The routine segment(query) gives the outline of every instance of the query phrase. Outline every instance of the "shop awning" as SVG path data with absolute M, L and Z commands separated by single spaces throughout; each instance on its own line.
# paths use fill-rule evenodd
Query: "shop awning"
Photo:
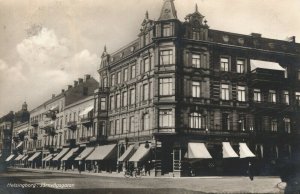
M 38 157 L 40 156 L 41 152 L 36 152 L 35 154 L 31 156 L 28 160 L 30 162 L 34 160 Z
M 113 144 L 109 145 L 105 145 L 96 147 L 94 151 L 85 159 L 87 160 L 105 160 L 110 159 L 116 157 L 117 153 L 117 148 L 116 144 Z
M 246 143 L 239 143 L 240 158 L 255 157 L 255 156 L 248 147 Z
M 77 152 L 79 148 L 74 148 L 70 150 L 61 160 L 61 161 L 65 161 L 70 159 L 75 153 L 76 152 Z
M 234 158 L 239 157 L 237 153 L 234 151 L 229 142 L 222 142 L 223 152 L 222 151 L 223 155 L 223 158 Z
M 15 156 L 16 155 L 12 154 L 4 161 L 8 162 L 14 158 Z
M 59 161 L 69 150 L 69 148 L 63 148 L 59 154 L 54 158 L 53 157 L 53 161 Z
M 21 160 L 22 161 L 24 161 L 28 159 L 29 157 L 29 155 L 24 156 Z
M 141 144 L 137 150 L 129 160 L 131 162 L 136 162 L 140 161 L 147 156 L 150 152 L 150 146 L 146 147 L 145 144 Z
M 23 144 L 23 141 L 21 141 L 16 147 L 16 148 L 20 148 Z
M 21 155 L 19 155 L 13 160 L 17 161 L 21 160 L 25 155 L 19 154 Z
M 251 71 L 252 71 L 258 68 L 265 69 L 276 70 L 285 71 L 285 69 L 278 64 L 280 63 L 265 61 L 259 60 L 255 60 L 251 59 L 250 61 Z
M 42 161 L 45 161 L 49 158 L 51 158 L 53 154 L 49 154 L 49 155 L 42 159 Z
M 27 127 L 22 129 L 18 131 L 17 130 L 17 134 L 20 134 L 24 132 L 26 132 L 30 129 Z
M 93 152 L 95 148 L 93 147 L 88 147 L 84 149 L 75 159 L 76 160 L 83 160 L 87 157 Z
M 118 161 L 123 162 L 123 161 L 127 161 L 133 154 L 134 149 L 134 145 L 130 145 L 122 155 L 123 156 L 119 157 Z
M 94 107 L 92 106 L 90 106 L 86 108 L 78 115 L 82 118 L 87 117 L 87 115 L 90 114 L 88 113 L 94 109 Z
M 204 143 L 188 143 L 188 151 L 186 155 L 186 158 L 191 159 L 208 159 L 212 158 L 212 157 L 208 151 Z

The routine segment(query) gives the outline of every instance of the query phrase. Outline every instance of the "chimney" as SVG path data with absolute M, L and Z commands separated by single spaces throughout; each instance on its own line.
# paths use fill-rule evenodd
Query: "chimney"
M 72 85 L 68 85 L 68 89 L 71 89 L 72 87 Z
M 88 74 L 87 74 L 84 76 L 84 80 L 87 81 L 89 79 L 90 79 L 91 76 Z
M 75 88 L 78 84 L 78 81 L 75 80 L 74 82 L 74 86 Z
M 52 94 L 52 98 L 56 97 L 55 96 L 55 94 Z
M 61 93 L 64 93 L 65 91 L 65 89 L 63 89 L 62 88 Z
M 255 38 L 261 38 L 262 35 L 258 33 L 251 33 L 251 36 Z
M 81 78 L 78 79 L 79 84 L 82 83 L 83 83 L 83 79 Z

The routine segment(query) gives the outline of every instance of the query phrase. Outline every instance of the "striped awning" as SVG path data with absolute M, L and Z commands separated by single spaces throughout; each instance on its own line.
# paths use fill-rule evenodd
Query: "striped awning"
M 54 158 L 53 157 L 53 161 L 59 161 L 69 150 L 69 148 L 63 148 L 59 154 Z
M 28 160 L 30 162 L 38 158 L 41 154 L 41 152 L 36 152 L 35 154 L 31 156 Z
M 93 152 L 95 148 L 93 147 L 88 147 L 84 149 L 75 159 L 76 160 L 83 160 L 87 157 Z
M 12 154 L 4 161 L 8 162 L 13 159 L 16 155 Z
M 20 160 L 24 157 L 26 156 L 21 154 L 19 155 L 13 160 L 18 161 Z
M 134 151 L 134 145 L 130 145 L 122 155 L 123 156 L 118 157 L 120 158 L 117 160 L 121 162 L 126 161 L 133 155 Z
M 71 159 L 71 158 L 75 153 L 76 152 L 80 149 L 77 147 L 78 148 L 74 148 L 69 151 L 61 160 L 61 161 L 65 161 Z
M 137 150 L 129 160 L 131 162 L 138 162 L 142 160 L 150 153 L 150 148 L 151 150 L 150 146 L 146 147 L 148 146 L 145 146 L 145 144 L 141 144 Z
M 116 144 L 112 144 L 110 145 L 105 145 L 96 147 L 94 151 L 85 159 L 87 160 L 106 160 L 114 158 L 117 158 L 117 148 Z
M 86 108 L 78 115 L 82 118 L 87 117 L 87 116 L 89 113 L 90 112 L 95 108 L 92 106 L 90 106 Z
M 29 157 L 29 155 L 24 156 L 21 160 L 22 161 L 24 161 L 28 159 Z

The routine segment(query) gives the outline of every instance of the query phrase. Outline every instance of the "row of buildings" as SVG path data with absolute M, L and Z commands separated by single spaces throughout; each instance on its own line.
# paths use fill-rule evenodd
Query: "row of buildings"
M 203 15 L 198 11 L 198 7 L 181 22 L 178 18 L 173 0 L 164 0 L 158 20 L 152 20 L 146 11 L 137 39 L 113 53 L 109 53 L 105 46 L 98 69 L 99 83 L 89 75 L 77 80 L 65 90 L 44 103 L 28 112 L 25 103 L 19 113 L 10 113 L 1 119 L 0 130 L 0 144 L 2 151 L 2 161 L 13 161 L 26 167 L 80 168 L 85 169 L 92 166 L 98 171 L 118 171 L 132 162 L 136 166 L 145 166 L 158 176 L 171 174 L 175 176 L 210 174 L 239 174 L 245 172 L 245 166 L 250 160 L 256 164 L 258 174 L 269 174 L 276 173 L 276 166 L 285 164 L 298 163 L 300 159 L 299 139 L 300 131 L 300 46 L 293 37 L 288 41 L 265 38 L 260 34 L 245 35 L 210 29 Z M 22 120 L 18 114 L 22 114 Z

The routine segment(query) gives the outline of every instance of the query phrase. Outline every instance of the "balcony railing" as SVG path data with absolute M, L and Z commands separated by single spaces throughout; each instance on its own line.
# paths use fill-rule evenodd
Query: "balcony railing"
M 88 138 L 86 137 L 80 137 L 79 141 L 80 139 L 80 142 L 87 142 L 88 140 Z
M 35 120 L 31 121 L 31 126 L 36 127 L 38 126 L 38 120 Z
M 74 147 L 76 144 L 76 139 L 67 139 L 65 145 L 70 147 Z
M 196 129 L 188 129 L 183 131 L 186 133 L 195 134 L 206 136 L 213 136 L 230 137 L 246 137 L 253 133 L 253 131 L 234 131 L 230 130 L 226 131 L 214 130 Z
M 90 115 L 89 117 L 81 118 L 81 124 L 83 124 L 85 126 L 91 126 L 92 122 L 92 118 Z
M 251 83 L 254 85 L 259 85 L 264 84 L 262 85 L 269 84 L 281 84 L 284 79 L 284 75 L 283 71 L 270 70 L 266 69 L 256 69 L 256 71 L 251 72 L 251 77 L 250 75 L 251 81 Z
M 87 141 L 92 142 L 97 141 L 97 137 L 93 136 L 89 136 L 87 140 Z
M 252 111 L 267 112 L 279 111 L 283 112 L 281 111 L 287 110 L 289 109 L 289 105 L 282 103 L 265 102 L 251 102 L 250 108 L 251 106 Z
M 67 124 L 67 128 L 71 129 L 72 130 L 76 130 L 77 128 L 77 121 L 69 121 Z

